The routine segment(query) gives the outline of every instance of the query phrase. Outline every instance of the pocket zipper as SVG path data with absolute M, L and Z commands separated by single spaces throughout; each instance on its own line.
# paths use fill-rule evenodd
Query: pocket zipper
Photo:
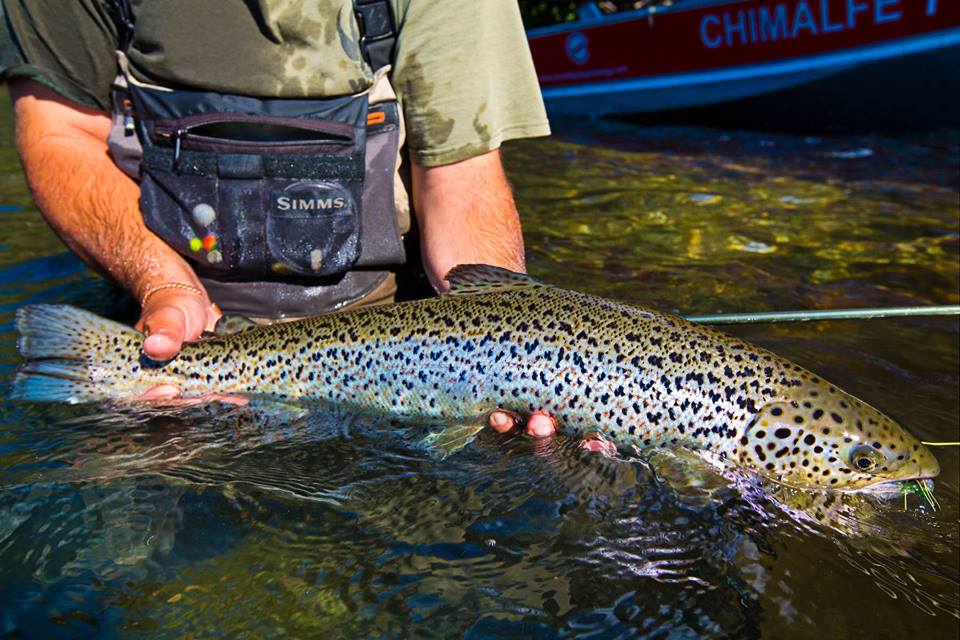
M 249 147 L 285 147 L 327 145 L 348 146 L 354 143 L 353 129 L 349 124 L 336 122 L 309 120 L 297 118 L 287 118 L 215 113 L 187 117 L 174 121 L 155 121 L 150 131 L 156 138 L 167 141 L 174 146 L 175 159 L 179 157 L 184 140 L 189 136 L 191 140 L 201 144 L 212 144 L 244 148 Z M 275 141 L 239 140 L 205 135 L 192 132 L 193 129 L 208 125 L 220 124 L 243 123 L 270 125 L 328 134 L 335 137 L 331 138 Z

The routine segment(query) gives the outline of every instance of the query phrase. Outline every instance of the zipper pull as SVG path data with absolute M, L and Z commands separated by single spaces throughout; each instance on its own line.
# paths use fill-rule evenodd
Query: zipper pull
M 172 166 L 173 170 L 177 170 L 179 166 L 179 162 L 181 153 L 181 142 L 187 133 L 187 129 L 183 128 L 179 128 L 175 131 L 174 138 L 174 156 Z
M 132 136 L 135 132 L 135 121 L 132 112 L 132 105 L 130 99 L 123 99 L 122 103 L 123 117 L 123 124 L 125 136 Z

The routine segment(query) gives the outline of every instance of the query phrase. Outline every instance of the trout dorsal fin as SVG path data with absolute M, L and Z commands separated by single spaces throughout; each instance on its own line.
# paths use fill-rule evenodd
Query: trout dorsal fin
M 499 292 L 545 286 L 541 282 L 530 276 L 502 268 L 484 264 L 462 264 L 455 267 L 448 272 L 446 278 L 452 286 L 446 295 L 468 295 Z

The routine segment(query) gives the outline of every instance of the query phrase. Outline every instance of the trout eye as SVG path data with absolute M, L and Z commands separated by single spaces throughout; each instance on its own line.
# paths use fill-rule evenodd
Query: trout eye
M 855 448 L 850 455 L 850 463 L 851 467 L 858 471 L 867 473 L 872 472 L 877 469 L 883 461 L 883 456 L 879 452 L 868 446 L 862 445 Z

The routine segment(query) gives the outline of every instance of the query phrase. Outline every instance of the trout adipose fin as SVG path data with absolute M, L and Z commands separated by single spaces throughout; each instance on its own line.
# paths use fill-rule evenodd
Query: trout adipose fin
M 32 305 L 18 310 L 15 323 L 19 335 L 18 348 L 25 361 L 16 374 L 10 399 L 38 402 L 63 402 L 74 403 L 106 400 L 113 397 L 108 388 L 90 381 L 89 371 L 92 363 L 101 363 L 109 359 L 110 351 L 118 344 L 131 340 L 142 341 L 142 335 L 132 328 L 74 307 L 55 305 Z

